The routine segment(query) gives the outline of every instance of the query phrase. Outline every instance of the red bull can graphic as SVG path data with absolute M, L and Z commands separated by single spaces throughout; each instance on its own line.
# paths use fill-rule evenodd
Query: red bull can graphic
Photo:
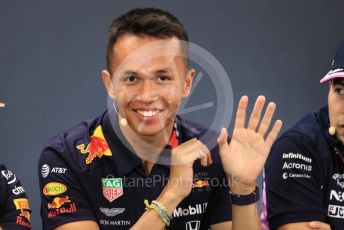
M 95 130 L 93 135 L 92 135 L 90 139 L 90 143 L 85 147 L 85 144 L 80 144 L 75 148 L 79 149 L 82 154 L 88 154 L 85 161 L 86 164 L 91 164 L 95 157 L 101 158 L 103 155 L 108 156 L 112 156 L 112 154 L 103 134 L 102 127 L 98 126 Z

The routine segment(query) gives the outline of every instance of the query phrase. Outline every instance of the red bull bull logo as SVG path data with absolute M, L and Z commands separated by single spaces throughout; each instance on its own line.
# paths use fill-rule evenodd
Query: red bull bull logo
M 90 139 L 90 143 L 85 147 L 85 144 L 80 144 L 75 148 L 79 149 L 82 154 L 88 154 L 85 161 L 86 164 L 91 164 L 95 157 L 101 158 L 103 155 L 108 156 L 112 156 L 112 154 L 103 134 L 102 127 L 98 126 L 95 130 L 93 135 L 92 135 Z
M 48 203 L 48 209 L 58 209 L 64 205 L 65 204 L 71 202 L 71 201 L 68 196 L 64 197 L 55 197 L 51 203 Z
M 29 222 L 31 217 L 30 215 L 30 212 L 25 210 L 22 210 L 20 216 L 21 216 L 25 217 Z
M 48 203 L 48 209 L 50 210 L 48 213 L 48 218 L 50 218 L 61 215 L 67 213 L 73 213 L 77 212 L 77 208 L 76 204 L 71 201 L 68 196 L 64 196 L 66 197 L 55 197 L 51 203 Z
M 193 182 L 192 188 L 201 188 L 209 185 L 209 184 L 208 180 L 200 180 L 198 181 L 194 183 Z

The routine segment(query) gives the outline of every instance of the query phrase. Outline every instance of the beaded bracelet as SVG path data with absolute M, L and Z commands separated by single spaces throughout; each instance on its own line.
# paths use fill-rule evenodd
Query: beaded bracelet
M 154 200 L 153 200 L 151 204 L 150 205 L 147 199 L 146 200 L 145 198 L 144 203 L 146 207 L 146 211 L 148 209 L 154 209 L 159 215 L 162 219 L 164 223 L 168 226 L 170 225 L 170 217 L 166 214 L 167 210 L 163 205 L 158 202 Z

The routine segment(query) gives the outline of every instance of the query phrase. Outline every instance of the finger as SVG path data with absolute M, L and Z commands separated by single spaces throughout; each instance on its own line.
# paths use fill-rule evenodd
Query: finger
M 198 141 L 199 147 L 206 155 L 207 156 L 205 160 L 206 160 L 205 164 L 201 164 L 204 166 L 208 166 L 212 164 L 212 160 L 211 153 L 207 146 L 200 141 Z
M 217 140 L 219 146 L 220 154 L 225 152 L 226 148 L 228 148 L 228 141 L 227 143 L 228 137 L 228 133 L 226 128 L 222 128 L 221 131 L 221 132 Z
M 208 157 L 209 159 L 210 154 L 204 154 L 206 155 L 200 154 L 201 155 L 200 159 L 201 163 L 201 165 L 205 167 L 209 165 L 209 164 L 208 161 L 209 163 Z
M 210 151 L 206 145 L 201 142 L 202 141 L 196 140 L 193 145 L 188 146 L 188 148 L 183 150 L 184 153 L 191 152 L 196 152 L 201 150 L 202 152 L 206 154 L 206 159 L 205 157 L 204 160 L 202 156 L 203 162 L 202 160 L 201 162 L 203 166 L 207 166 L 211 164 L 212 164 L 211 152 Z
M 264 106 L 266 100 L 264 96 L 258 96 L 255 103 L 254 107 L 249 120 L 248 127 L 250 129 L 252 129 L 256 131 L 257 128 L 260 120 L 262 110 Z
M 219 145 L 220 148 L 224 146 L 228 146 L 228 141 L 227 143 L 228 137 L 228 133 L 226 128 L 222 128 L 219 136 L 217 139 L 217 141 Z
M 281 120 L 277 120 L 274 124 L 274 125 L 272 129 L 266 139 L 266 142 L 268 145 L 270 149 L 272 145 L 278 135 L 280 131 L 282 126 L 282 122 Z
M 268 105 L 262 120 L 259 126 L 258 133 L 264 136 L 267 131 L 269 127 L 273 116 L 276 108 L 276 104 L 272 102 L 271 101 Z
M 189 140 L 188 141 L 183 143 L 175 148 L 175 151 L 180 152 L 185 152 L 189 151 L 194 148 L 194 146 L 197 141 L 197 140 L 198 139 L 194 138 Z
M 202 150 L 198 150 L 196 151 L 190 152 L 183 155 L 179 157 L 179 161 L 177 161 L 177 164 L 184 164 L 193 163 L 195 160 L 200 159 L 202 164 L 202 159 L 204 158 L 203 162 L 206 164 L 207 160 L 207 156 Z
M 329 227 L 331 226 L 327 224 L 319 221 L 311 221 L 313 222 L 309 222 L 308 225 L 311 229 L 327 230 L 328 230 L 332 229 Z
M 244 128 L 245 124 L 246 115 L 246 111 L 248 102 L 248 97 L 246 96 L 242 96 L 239 102 L 237 111 L 236 115 L 235 124 L 235 129 L 240 128 Z

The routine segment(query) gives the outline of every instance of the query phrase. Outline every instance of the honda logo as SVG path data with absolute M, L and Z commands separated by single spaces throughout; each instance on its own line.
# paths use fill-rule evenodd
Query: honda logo
M 198 221 L 190 221 L 186 223 L 186 230 L 199 230 L 200 228 L 200 221 L 196 220 Z

